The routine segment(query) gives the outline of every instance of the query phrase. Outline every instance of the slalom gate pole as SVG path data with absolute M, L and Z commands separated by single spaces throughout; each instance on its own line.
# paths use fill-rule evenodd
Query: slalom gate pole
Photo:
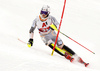
M 68 38 L 73 41 L 79 45 L 83 47 L 92 53 L 94 54 L 96 54 L 81 44 L 70 37 L 65 34 L 61 32 L 60 33 Z M 50 27 L 57 31 L 59 30 L 55 27 L 56 26 L 52 24 L 51 26 L 50 24 Z
M 59 32 L 68 38 L 76 43 L 89 51 L 94 54 L 95 54 L 95 53 L 84 46 L 75 40 L 61 32 Z
M 94 54 L 96 54 L 81 44 L 70 37 L 65 34 L 61 32 L 60 33 L 68 38 L 73 41 L 79 45 L 83 47 L 92 53 Z M 51 26 L 50 24 L 50 27 L 57 31 L 59 30 L 55 27 L 56 26 L 52 24 Z
M 60 30 L 61 25 L 62 21 L 65 8 L 66 2 L 66 0 L 64 2 L 64 4 L 63 9 L 60 22 L 58 31 L 55 42 L 51 55 L 53 55 L 55 48 L 57 41 Z

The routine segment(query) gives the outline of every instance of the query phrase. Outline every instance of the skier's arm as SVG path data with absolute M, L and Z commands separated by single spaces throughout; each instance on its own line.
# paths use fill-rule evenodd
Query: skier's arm
M 33 39 L 34 33 L 34 31 L 36 27 L 36 18 L 33 22 L 33 23 L 29 31 L 30 36 L 28 36 L 32 39 Z
M 33 41 L 34 31 L 36 27 L 36 18 L 33 22 L 33 23 L 29 31 L 29 36 L 30 34 L 29 39 L 28 43 L 29 41 L 28 45 L 27 43 L 28 47 L 31 47 L 33 45 Z
M 59 24 L 55 17 L 51 16 L 51 20 L 53 24 L 54 24 L 57 29 L 59 28 Z
M 30 39 L 33 39 L 35 27 L 31 27 L 29 31 L 29 32 L 30 37 L 29 35 Z

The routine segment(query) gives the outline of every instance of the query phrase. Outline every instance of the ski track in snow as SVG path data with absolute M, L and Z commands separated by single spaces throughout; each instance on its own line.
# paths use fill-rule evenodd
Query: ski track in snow
M 25 42 L 27 43 L 27 42 L 29 38 L 29 30 L 32 24 L 33 19 L 39 14 L 41 7 L 41 6 L 46 4 L 50 6 L 51 8 L 51 15 L 55 16 L 59 22 L 62 10 L 64 0 L 19 0 L 1 0 L 0 3 L 0 71 L 100 71 L 100 65 L 99 67 L 100 61 L 100 55 L 99 57 L 100 51 L 100 43 L 99 45 L 100 40 L 99 35 L 100 37 L 100 1 L 98 0 L 67 0 L 65 12 L 61 28 L 61 31 L 68 35 L 88 48 L 96 53 L 97 54 L 93 54 L 82 47 L 78 45 L 64 36 L 60 34 L 60 37 L 64 42 L 67 45 L 72 49 L 80 56 L 82 57 L 84 61 L 89 62 L 90 64 L 87 68 L 83 65 L 77 62 L 70 63 L 70 61 L 65 59 L 65 58 L 56 53 L 55 52 L 53 56 L 50 55 L 52 51 L 49 47 L 44 44 L 39 35 L 37 28 L 36 27 L 34 38 L 34 43 L 32 48 L 28 48 L 27 45 L 19 41 L 18 38 L 19 38 Z

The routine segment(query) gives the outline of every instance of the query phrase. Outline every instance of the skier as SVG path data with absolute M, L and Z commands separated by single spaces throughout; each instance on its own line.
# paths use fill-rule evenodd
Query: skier
M 36 29 L 36 26 L 39 31 L 39 33 L 44 43 L 49 46 L 49 47 L 53 49 L 55 40 L 56 40 L 56 37 L 57 35 L 53 28 L 50 27 L 50 26 L 52 23 L 55 27 L 56 25 L 57 30 L 59 28 L 59 24 L 57 20 L 53 16 L 49 15 L 50 13 L 50 7 L 47 5 L 45 5 L 41 8 L 40 15 L 35 18 L 31 27 L 29 31 L 30 37 L 30 38 L 27 44 L 29 48 L 30 47 L 33 46 L 33 38 L 35 27 Z M 70 60 L 71 63 L 74 59 L 81 63 L 82 63 L 86 66 L 84 67 L 87 67 L 89 63 L 85 63 L 82 59 L 82 58 L 77 55 L 74 51 L 64 44 L 62 40 L 58 37 L 57 44 L 55 48 L 55 51 L 59 54 L 63 56 L 67 59 Z

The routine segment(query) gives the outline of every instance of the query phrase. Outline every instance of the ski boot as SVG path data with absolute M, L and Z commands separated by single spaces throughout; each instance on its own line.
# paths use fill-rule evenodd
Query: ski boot
M 73 58 L 66 52 L 65 51 L 65 55 L 64 55 L 66 59 L 70 60 L 70 62 L 73 62 L 74 58 Z
M 89 64 L 90 63 L 86 63 L 82 60 L 83 59 L 79 57 L 79 62 L 85 65 L 86 68 Z

